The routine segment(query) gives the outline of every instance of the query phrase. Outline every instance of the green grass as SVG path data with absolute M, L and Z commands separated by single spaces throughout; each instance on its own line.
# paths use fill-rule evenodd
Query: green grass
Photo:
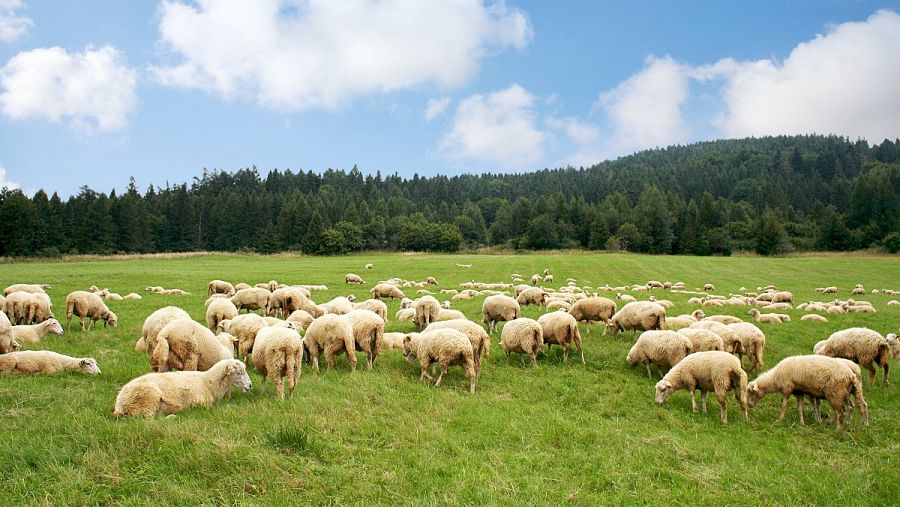
M 568 253 L 553 255 L 444 256 L 432 255 L 379 255 L 325 258 L 214 255 L 186 258 L 0 264 L 0 287 L 16 282 L 51 282 L 55 313 L 63 318 L 65 293 L 95 284 L 121 293 L 140 292 L 144 300 L 109 302 L 119 317 L 119 328 L 51 336 L 37 346 L 72 355 L 96 357 L 104 373 L 100 376 L 0 377 L 0 504 L 294 503 L 335 504 L 568 504 L 582 505 L 672 502 L 698 504 L 890 504 L 900 499 L 900 395 L 900 373 L 893 372 L 894 386 L 865 386 L 872 426 L 864 428 L 857 414 L 844 433 L 824 424 L 799 425 L 793 403 L 784 422 L 775 423 L 780 398 L 766 397 L 751 412 L 751 422 L 743 422 L 730 395 L 728 426 L 718 423 L 718 406 L 712 399 L 709 414 L 692 414 L 688 394 L 680 390 L 661 408 L 653 403 L 653 384 L 641 368 L 629 368 L 623 359 L 632 342 L 627 337 L 601 337 L 598 329 L 585 336 L 587 365 L 561 362 L 561 349 L 556 348 L 534 369 L 515 359 L 509 365 L 497 345 L 483 368 L 475 395 L 466 393 L 467 382 L 456 367 L 439 389 L 418 381 L 418 366 L 407 365 L 396 351 L 381 358 L 375 370 L 351 373 L 343 355 L 334 372 L 318 374 L 305 367 L 293 399 L 279 403 L 271 385 L 261 394 L 258 375 L 252 372 L 255 388 L 212 407 L 187 411 L 174 418 L 115 420 L 111 414 L 117 390 L 129 380 L 148 371 L 146 356 L 133 350 L 143 319 L 156 308 L 175 303 L 203 321 L 206 282 L 211 279 L 328 284 L 330 291 L 313 295 L 318 302 L 351 292 L 362 298 L 375 281 L 394 276 L 417 280 L 433 274 L 445 289 L 466 281 L 508 281 L 510 272 L 528 276 L 549 266 L 558 284 L 573 276 L 583 285 L 642 283 L 649 279 L 684 281 L 691 288 L 713 281 L 721 294 L 772 283 L 793 291 L 798 302 L 818 298 L 813 287 L 834 284 L 845 290 L 860 282 L 868 288 L 900 288 L 900 262 L 897 257 L 707 258 Z M 888 295 L 866 295 L 879 313 L 832 317 L 827 325 L 799 322 L 800 312 L 791 312 L 795 321 L 781 326 L 762 326 L 767 336 L 766 363 L 769 367 L 787 355 L 809 353 L 813 344 L 838 329 L 862 324 L 886 334 L 900 325 L 900 308 L 886 306 Z M 147 295 L 142 288 L 150 284 L 189 289 L 191 297 Z M 453 305 L 479 321 L 481 299 Z M 358 272 L 369 284 L 347 288 L 342 282 L 346 272 Z M 665 294 L 678 304 L 670 314 L 689 313 L 686 295 Z M 411 331 L 413 325 L 390 320 L 388 331 Z M 722 309 L 746 319 L 746 308 Z M 528 307 L 524 315 L 536 318 L 540 311 Z M 472 269 L 457 269 L 455 263 L 472 263 Z M 376 264 L 373 272 L 362 269 L 366 261 Z M 400 302 L 388 302 L 392 317 Z

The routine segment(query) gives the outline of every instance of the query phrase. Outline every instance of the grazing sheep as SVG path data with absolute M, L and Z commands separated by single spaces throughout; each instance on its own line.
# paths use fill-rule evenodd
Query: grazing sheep
M 296 310 L 289 315 L 285 321 L 290 322 L 298 323 L 303 330 L 307 329 L 314 319 L 309 313 L 303 310 Z
M 369 299 L 359 302 L 353 303 L 353 309 L 355 310 L 359 309 L 363 310 L 367 310 L 377 314 L 386 322 L 388 321 L 387 314 L 388 309 L 385 303 L 376 299 Z
M 233 359 L 220 361 L 205 372 L 189 371 L 145 374 L 130 381 L 121 389 L 116 398 L 114 413 L 115 417 L 132 416 L 154 417 L 157 413 L 172 414 L 196 406 L 210 406 L 230 392 L 233 386 L 245 391 L 252 389 L 252 384 L 243 362 Z
M 629 365 L 644 364 L 647 370 L 648 378 L 652 378 L 650 367 L 651 363 L 655 365 L 660 376 L 662 378 L 661 366 L 667 366 L 672 367 L 692 352 L 692 343 L 688 337 L 673 331 L 654 330 L 643 332 L 626 356 L 626 360 Z
M 288 327 L 268 327 L 260 330 L 256 337 L 253 355 L 253 364 L 262 377 L 261 386 L 265 386 L 265 378 L 268 377 L 275 386 L 278 398 L 284 400 L 284 389 L 283 380 L 286 376 L 289 395 L 292 398 L 296 383 L 296 379 L 302 373 L 303 340 L 295 329 Z
M 99 320 L 104 320 L 104 327 L 108 326 L 117 327 L 117 317 L 109 309 L 98 295 L 84 291 L 76 291 L 67 295 L 66 300 L 66 308 L 67 328 L 70 329 L 73 315 L 78 316 L 79 318 L 81 329 L 85 331 L 84 320 L 85 316 L 90 319 L 88 330 L 92 329 L 93 323 Z
M 315 370 L 319 372 L 319 365 L 318 360 L 320 355 L 324 354 L 327 366 L 329 370 L 334 367 L 334 356 L 342 353 L 346 353 L 351 366 L 351 370 L 355 372 L 357 361 L 355 353 L 355 343 L 352 326 L 349 321 L 339 315 L 327 314 L 314 320 L 307 329 L 304 339 L 304 344 L 311 357 Z
M 6 314 L 2 311 L 0 311 L 0 354 L 5 354 L 19 350 L 20 346 L 18 342 L 13 338 L 12 326 L 10 321 Z
M 534 274 L 531 278 L 531 285 L 534 286 L 538 285 L 541 282 L 542 278 L 539 274 Z
M 802 316 L 800 320 L 802 321 L 815 322 L 828 322 L 827 318 L 823 316 L 815 314 L 808 314 L 803 316 Z
M 436 329 L 455 329 L 465 334 L 471 343 L 473 348 L 475 366 L 476 372 L 480 372 L 482 359 L 489 357 L 490 343 L 489 334 L 479 325 L 464 318 L 455 319 L 436 322 L 429 325 L 423 332 L 425 332 Z
M 676 364 L 656 385 L 656 404 L 663 404 L 670 395 L 680 389 L 686 389 L 691 393 L 692 411 L 696 414 L 698 410 L 694 395 L 696 389 L 700 389 L 703 412 L 707 411 L 707 395 L 710 390 L 714 392 L 720 405 L 720 421 L 727 424 L 727 391 L 734 390 L 736 400 L 740 405 L 744 419 L 748 421 L 747 377 L 738 359 L 732 355 L 721 351 L 704 351 L 691 354 Z
M 12 327 L 13 336 L 18 343 L 36 343 L 42 340 L 47 334 L 62 335 L 63 329 L 60 323 L 56 319 L 52 318 L 43 322 L 32 325 L 18 325 Z
M 308 293 L 297 287 L 286 287 L 284 288 L 279 288 L 272 292 L 267 302 L 266 315 L 289 315 L 295 311 L 304 307 L 309 303 Z
M 549 296 L 543 288 L 535 287 L 529 287 L 519 293 L 516 299 L 521 306 L 538 305 L 543 308 L 549 300 Z
M 611 331 L 613 335 L 621 331 L 632 331 L 632 337 L 638 331 L 661 330 L 665 328 L 665 308 L 655 303 L 647 301 L 631 302 L 626 304 L 607 321 L 604 333 Z
M 145 320 L 142 329 L 141 337 L 135 345 L 135 350 L 139 352 L 146 352 L 155 346 L 155 341 L 163 327 L 174 320 L 179 319 L 190 319 L 190 315 L 182 309 L 174 306 L 168 306 L 159 309 L 150 314 Z
M 214 294 L 224 294 L 228 296 L 234 295 L 236 291 L 234 286 L 230 283 L 226 281 L 220 280 L 211 280 L 208 285 L 208 290 L 207 297 L 211 296 Z
M 153 349 L 147 349 L 152 372 L 164 372 L 170 369 L 177 369 L 187 371 L 205 371 L 221 360 L 234 358 L 232 342 L 235 337 L 224 332 L 218 336 L 201 324 L 189 319 L 178 319 L 171 322 L 161 329 L 157 337 Z
M 688 327 L 699 320 L 704 318 L 705 316 L 702 310 L 698 309 L 690 314 L 686 314 L 673 317 L 666 317 L 666 321 L 664 329 L 669 330 L 674 330 L 676 331 Z
M 246 283 L 241 282 L 234 285 L 236 292 L 245 289 L 253 288 L 252 286 Z
M 431 285 L 439 285 L 435 277 L 431 276 L 430 276 L 426 278 L 425 283 Z
M 552 274 L 548 274 L 543 277 L 543 281 L 547 283 L 552 283 L 553 281 L 553 276 Z
M 616 295 L 616 299 L 623 301 L 627 303 L 636 301 L 638 300 L 634 297 L 630 295 L 621 293 L 617 293 Z
M 433 322 L 437 321 L 437 318 L 441 310 L 440 304 L 438 300 L 431 296 L 424 296 L 417 301 L 415 307 L 415 323 L 420 330 L 423 329 Z
M 329 301 L 318 306 L 327 313 L 331 314 L 342 315 L 353 311 L 353 303 L 348 297 L 338 296 Z
M 366 283 L 361 277 L 357 275 L 352 273 L 345 274 L 345 284 L 357 284 L 362 285 Z
M 537 366 L 536 356 L 538 352 L 542 350 L 544 343 L 542 326 L 535 320 L 528 318 L 517 318 L 506 323 L 501 333 L 501 346 L 509 362 L 510 353 L 514 352 L 524 354 L 531 356 L 533 366 Z
M 371 370 L 378 356 L 382 352 L 384 345 L 384 339 L 383 339 L 385 324 L 384 320 L 372 312 L 367 310 L 354 310 L 341 316 L 350 323 L 355 341 L 355 350 L 365 352 L 367 356 L 367 369 Z
M 750 362 L 749 372 L 755 373 L 759 367 L 764 367 L 764 351 L 766 343 L 766 338 L 764 333 L 756 326 L 750 323 L 740 322 L 741 323 L 728 324 L 727 328 L 738 336 L 740 340 L 743 354 L 746 354 Z
M 688 327 L 698 329 L 705 329 L 713 332 L 719 335 L 723 340 L 725 346 L 724 351 L 737 355 L 740 360 L 744 352 L 742 343 L 740 337 L 727 326 L 718 322 L 712 321 L 701 320 Z
M 607 298 L 596 296 L 577 300 L 567 312 L 579 322 L 586 322 L 588 329 L 588 333 L 590 333 L 590 327 L 592 322 L 602 322 L 607 323 L 617 311 L 617 306 L 615 302 Z
M 259 331 L 269 326 L 269 322 L 264 318 L 256 314 L 247 313 L 239 315 L 234 318 L 220 321 L 218 328 L 220 333 L 226 333 L 235 337 L 236 341 L 238 357 L 247 363 L 247 358 L 253 351 L 255 339 Z
M 571 304 L 565 301 L 559 300 L 552 300 L 546 304 L 546 310 L 559 310 L 564 312 L 568 312 L 571 308 Z
M 234 319 L 238 314 L 238 308 L 232 303 L 230 299 L 224 298 L 214 300 L 208 307 L 205 316 L 208 328 L 216 334 L 219 334 L 218 326 L 221 321 Z
M 744 321 L 737 317 L 729 315 L 711 315 L 703 318 L 703 320 L 707 320 L 714 321 L 727 325 L 731 324 L 740 323 Z
M 885 337 L 873 330 L 862 327 L 854 327 L 835 332 L 826 341 L 817 354 L 848 359 L 854 361 L 869 372 L 869 384 L 874 383 L 876 371 L 875 363 L 883 369 L 883 384 L 888 385 L 889 361 L 891 354 L 889 343 Z
M 45 290 L 50 290 L 51 286 L 47 284 L 14 284 L 9 286 L 4 289 L 3 295 L 6 296 L 14 292 L 43 293 L 47 292 Z
M 230 299 L 239 312 L 241 310 L 251 311 L 260 310 L 265 311 L 269 302 L 271 292 L 265 288 L 253 287 L 255 288 L 239 289 Z
M 709 351 L 724 351 L 725 347 L 724 342 L 719 335 L 711 331 L 704 329 L 686 327 L 678 330 L 677 332 L 689 338 L 691 342 L 693 353 Z
M 714 285 L 711 283 L 706 283 L 703 288 L 703 290 L 707 292 L 711 292 L 716 290 Z
M 477 375 L 472 344 L 465 334 L 455 329 L 445 329 L 435 329 L 426 332 L 409 334 L 404 339 L 404 348 L 403 353 L 406 360 L 411 364 L 418 360 L 421 372 L 420 380 L 427 378 L 434 381 L 435 388 L 439 386 L 450 365 L 458 365 L 462 367 L 464 374 L 469 380 L 469 392 L 474 394 Z M 433 363 L 438 363 L 440 370 L 439 376 L 435 380 L 427 371 Z
M 384 333 L 384 350 L 387 351 L 396 350 L 403 351 L 403 342 L 407 334 L 399 332 L 391 332 L 389 333 Z
M 31 293 L 22 291 L 17 291 L 9 294 L 5 299 L 3 311 L 4 310 L 13 325 L 24 325 L 38 323 L 53 317 L 51 309 L 52 305 L 50 298 L 46 293 L 38 292 Z
M 829 294 L 834 294 L 838 292 L 838 288 L 834 286 L 829 286 L 831 287 L 817 288 L 815 289 L 816 291 L 817 292 Z
M 804 395 L 827 399 L 834 411 L 837 429 L 841 429 L 843 422 L 843 413 L 851 394 L 855 393 L 861 411 L 867 406 L 863 397 L 862 383 L 850 368 L 831 358 L 818 355 L 789 356 L 748 384 L 747 389 L 749 406 L 753 407 L 764 396 L 771 393 L 780 392 L 783 397 L 780 414 L 778 420 L 783 420 L 791 394 L 796 396 L 802 424 L 802 400 Z M 867 414 L 863 417 L 867 420 Z
M 380 283 L 373 287 L 370 291 L 376 299 L 388 298 L 392 299 L 402 299 L 406 297 L 404 293 L 395 285 L 387 283 Z
M 563 349 L 563 361 L 567 362 L 569 347 L 574 345 L 578 350 L 582 364 L 585 364 L 581 335 L 578 328 L 578 322 L 573 316 L 568 313 L 562 312 L 552 312 L 540 316 L 537 321 L 541 325 L 544 341 L 548 350 L 551 349 L 553 344 L 561 345 Z
M 19 351 L 11 352 L 0 355 L 0 373 L 46 374 L 51 375 L 64 371 L 72 371 L 87 374 L 100 374 L 101 372 L 96 360 L 92 358 L 76 358 L 44 350 L 38 351 Z
M 489 296 L 483 301 L 482 310 L 482 322 L 489 326 L 489 333 L 492 334 L 496 331 L 496 323 L 501 321 L 506 322 L 519 318 L 521 313 L 521 306 L 517 300 L 507 295 L 500 294 Z

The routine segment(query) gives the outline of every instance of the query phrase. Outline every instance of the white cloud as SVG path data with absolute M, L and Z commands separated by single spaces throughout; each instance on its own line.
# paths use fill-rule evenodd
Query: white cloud
M 426 106 L 425 114 L 425 118 L 428 123 L 445 112 L 451 103 L 451 99 L 448 96 L 435 99 L 429 99 Z
M 66 119 L 79 128 L 110 130 L 124 127 L 135 104 L 136 72 L 127 67 L 120 52 L 111 46 L 105 46 L 98 49 L 87 47 L 84 51 L 71 53 L 60 47 L 41 48 L 19 53 L 8 61 L 0 71 L 0 110 L 9 117 L 15 119 L 44 118 L 54 122 Z
M 604 143 L 602 130 L 597 126 L 574 117 L 548 117 L 545 122 L 549 128 L 563 132 L 575 148 L 574 152 L 568 155 L 562 160 L 562 164 L 578 167 L 581 166 L 588 167 L 598 163 L 606 158 L 603 153 Z
M 475 161 L 491 163 L 504 168 L 524 168 L 538 164 L 542 161 L 544 144 L 547 135 L 536 127 L 534 108 L 535 97 L 516 83 L 508 88 L 485 95 L 479 94 L 473 95 L 461 101 L 457 108 L 451 129 L 444 136 L 441 142 L 441 152 L 454 161 Z
M 20 188 L 18 184 L 12 181 L 6 180 L 6 168 L 0 164 L 0 188 L 5 187 L 9 189 L 13 189 Z
M 19 15 L 16 11 L 25 7 L 24 3 L 20 0 L 0 0 L 0 41 L 9 42 L 17 39 L 28 31 L 34 24 L 30 18 Z
M 164 0 L 160 10 L 160 42 L 180 60 L 178 64 L 153 68 L 162 84 L 205 90 L 228 99 L 248 98 L 273 109 L 338 108 L 360 96 L 431 84 L 446 87 L 460 85 L 476 73 L 481 59 L 509 47 L 522 48 L 530 42 L 533 31 L 525 13 L 500 1 L 486 5 L 480 0 L 443 1 L 439 0 L 353 0 L 345 3 L 326 0 L 200 0 L 196 5 Z

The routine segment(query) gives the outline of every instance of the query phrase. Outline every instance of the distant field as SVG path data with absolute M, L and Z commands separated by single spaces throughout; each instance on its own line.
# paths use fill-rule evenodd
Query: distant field
M 212 255 L 187 258 L 0 264 L 0 288 L 16 282 L 51 283 L 55 315 L 64 321 L 65 294 L 95 284 L 120 293 L 139 292 L 144 300 L 108 302 L 119 318 L 119 327 L 51 336 L 34 347 L 98 359 L 102 376 L 0 377 L 0 505 L 53 504 L 245 503 L 250 504 L 442 504 L 585 505 L 637 503 L 890 505 L 900 500 L 900 366 L 894 365 L 891 387 L 865 385 L 872 426 L 864 428 L 857 414 L 843 433 L 826 424 L 799 425 L 793 400 L 784 423 L 775 424 L 781 397 L 768 396 L 742 421 L 733 396 L 729 396 L 729 425 L 722 426 L 712 397 L 709 414 L 691 414 L 689 395 L 681 390 L 660 407 L 653 402 L 653 385 L 642 368 L 629 368 L 624 359 L 632 342 L 627 336 L 610 337 L 582 327 L 587 365 L 562 362 L 561 348 L 539 358 L 540 366 L 533 369 L 517 359 L 508 364 L 494 336 L 490 360 L 484 365 L 475 395 L 466 392 L 467 382 L 455 366 L 439 389 L 419 381 L 418 366 L 407 365 L 396 351 L 381 358 L 375 370 L 351 374 L 344 355 L 333 372 L 318 374 L 305 367 L 293 399 L 279 403 L 270 384 L 262 395 L 254 372 L 254 389 L 210 408 L 187 411 L 172 419 L 116 420 L 111 415 L 116 392 L 125 382 L 150 370 L 145 355 L 132 349 L 146 315 L 168 304 L 180 305 L 202 322 L 207 282 L 215 277 L 231 281 L 327 284 L 330 290 L 313 294 L 318 303 L 349 292 L 363 299 L 378 279 L 437 277 L 441 288 L 456 288 L 463 281 L 508 282 L 513 271 L 528 276 L 549 267 L 559 287 L 570 276 L 583 285 L 642 283 L 650 279 L 685 282 L 690 289 L 711 281 L 722 295 L 771 283 L 794 292 L 797 302 L 825 297 L 814 293 L 815 286 L 837 285 L 846 299 L 853 284 L 900 290 L 900 257 L 840 256 L 776 258 L 710 258 L 580 253 L 576 254 L 463 256 L 378 254 L 330 258 L 315 257 Z M 884 334 L 900 327 L 900 307 L 885 305 L 892 296 L 866 294 L 879 313 L 829 317 L 827 325 L 799 322 L 802 312 L 792 311 L 794 323 L 761 327 L 767 335 L 766 368 L 787 355 L 810 353 L 813 344 L 839 329 L 866 325 Z M 149 284 L 189 290 L 190 297 L 159 296 L 142 291 Z M 677 303 L 670 315 L 691 312 L 687 295 L 656 293 Z M 392 319 L 400 301 L 389 302 L 389 331 L 413 331 L 413 325 Z M 482 298 L 453 305 L 479 322 Z M 344 286 L 343 275 L 353 271 L 369 282 L 364 286 Z M 748 318 L 746 308 L 728 307 L 716 312 Z M 541 311 L 530 306 L 523 315 L 536 318 Z M 456 268 L 455 263 L 473 264 L 471 269 Z

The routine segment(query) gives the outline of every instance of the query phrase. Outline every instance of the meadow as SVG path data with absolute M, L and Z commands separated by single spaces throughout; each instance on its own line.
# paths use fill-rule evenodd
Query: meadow
M 581 327 L 587 363 L 563 362 L 560 347 L 540 357 L 537 369 L 517 357 L 507 362 L 495 336 L 474 395 L 467 393 L 467 381 L 455 366 L 439 389 L 419 381 L 418 365 L 407 365 L 398 351 L 381 356 L 374 370 L 351 373 L 344 355 L 332 372 L 318 374 L 305 366 L 293 399 L 278 401 L 271 385 L 262 393 L 255 371 L 253 391 L 169 418 L 118 420 L 111 416 L 116 393 L 126 381 L 149 371 L 147 357 L 133 349 L 144 318 L 159 306 L 178 305 L 202 322 L 207 282 L 215 277 L 231 281 L 327 284 L 330 290 L 313 293 L 317 302 L 352 293 L 363 299 L 376 281 L 394 276 L 419 280 L 434 275 L 442 288 L 456 288 L 463 281 L 508 282 L 513 271 L 528 276 L 550 268 L 558 286 L 571 276 L 592 287 L 658 281 L 684 281 L 690 289 L 712 281 L 721 295 L 772 283 L 794 292 L 796 302 L 823 298 L 813 288 L 836 284 L 846 299 L 853 284 L 900 290 L 900 257 L 827 256 L 713 258 L 616 254 L 562 253 L 517 255 L 424 255 L 378 254 L 338 257 L 210 255 L 175 258 L 122 258 L 0 264 L 0 288 L 16 282 L 51 283 L 55 315 L 64 322 L 65 294 L 95 284 L 123 294 L 137 291 L 143 300 L 107 302 L 119 318 L 118 328 L 75 329 L 31 346 L 98 360 L 103 373 L 93 378 L 70 373 L 51 377 L 0 376 L 0 504 L 306 504 L 469 504 L 588 505 L 633 503 L 716 504 L 826 504 L 887 505 L 900 499 L 900 372 L 892 371 L 892 386 L 866 385 L 871 425 L 864 428 L 857 413 L 844 432 L 811 420 L 800 426 L 793 400 L 784 422 L 776 423 L 781 396 L 765 397 L 743 422 L 733 396 L 729 394 L 729 425 L 720 424 L 714 399 L 707 414 L 692 414 L 688 392 L 679 391 L 660 407 L 653 402 L 654 383 L 641 368 L 629 368 L 624 359 L 632 343 L 628 335 L 602 336 L 599 327 Z M 788 355 L 810 353 L 813 344 L 841 328 L 866 325 L 884 334 L 900 327 L 900 307 L 885 305 L 893 296 L 866 294 L 879 313 L 830 316 L 826 324 L 799 322 L 802 312 L 792 310 L 793 323 L 760 326 L 767 335 L 766 368 Z M 189 290 L 191 297 L 164 296 L 143 292 L 147 284 Z M 657 296 L 677 303 L 671 314 L 689 313 L 688 296 L 659 291 Z M 482 298 L 453 304 L 473 320 L 480 321 Z M 346 286 L 342 276 L 353 271 L 367 280 L 366 286 Z M 413 324 L 390 319 L 386 331 L 413 331 Z M 727 307 L 706 313 L 728 313 L 748 320 L 747 308 Z M 536 319 L 541 309 L 529 306 L 523 314 Z M 391 318 L 400 301 L 388 301 Z

